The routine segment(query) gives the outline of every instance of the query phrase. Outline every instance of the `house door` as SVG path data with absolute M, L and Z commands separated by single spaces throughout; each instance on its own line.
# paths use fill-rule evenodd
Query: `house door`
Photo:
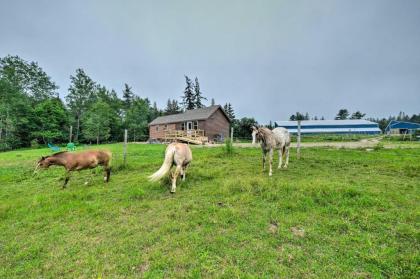
M 189 131 L 193 130 L 193 124 L 190 120 L 190 122 L 187 122 L 187 130 Z

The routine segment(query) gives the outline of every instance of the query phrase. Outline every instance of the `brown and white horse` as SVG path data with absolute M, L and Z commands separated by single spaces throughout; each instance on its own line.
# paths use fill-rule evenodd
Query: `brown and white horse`
M 179 174 L 181 174 L 183 181 L 185 180 L 186 170 L 188 166 L 192 160 L 192 153 L 190 148 L 187 144 L 181 143 L 172 143 L 167 146 L 165 153 L 165 158 L 163 163 L 160 169 L 149 177 L 149 181 L 158 181 L 168 173 L 173 165 L 177 165 L 175 171 L 171 173 L 172 182 L 172 186 L 170 192 L 175 194 L 176 188 L 176 181 Z
M 263 127 L 256 127 L 252 127 L 252 131 L 253 145 L 258 141 L 261 143 L 261 147 L 263 152 L 263 170 L 265 170 L 265 165 L 267 153 L 269 154 L 269 163 L 270 167 L 269 172 L 269 176 L 272 176 L 272 170 L 273 152 L 276 148 L 279 153 L 279 163 L 278 168 L 280 169 L 282 166 L 282 160 L 284 155 L 286 157 L 286 161 L 283 168 L 287 168 L 289 160 L 289 151 L 291 139 L 290 134 L 286 128 L 280 127 L 271 130 L 267 128 Z
M 53 165 L 63 166 L 66 171 L 65 182 L 64 180 L 63 188 L 65 188 L 70 178 L 70 171 L 78 171 L 86 169 L 90 169 L 95 168 L 100 165 L 104 167 L 104 181 L 107 182 L 109 181 L 111 170 L 110 164 L 111 162 L 112 154 L 110 151 L 102 150 L 89 150 L 75 153 L 63 151 L 64 152 L 59 152 L 49 156 L 43 157 L 39 160 L 35 172 L 36 172 L 39 167 L 45 169 Z

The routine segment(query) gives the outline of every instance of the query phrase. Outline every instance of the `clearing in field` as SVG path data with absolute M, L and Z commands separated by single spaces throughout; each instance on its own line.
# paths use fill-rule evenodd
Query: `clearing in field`
M 281 277 L 290 278 L 315 277 L 322 278 L 419 277 L 419 225 L 420 148 L 360 150 L 313 148 L 304 148 L 300 161 L 295 159 L 295 150 L 291 149 L 289 169 L 274 170 L 271 178 L 261 171 L 261 150 L 257 148 L 237 148 L 232 155 L 226 155 L 223 148 L 192 148 L 194 159 L 185 182 L 179 183 L 175 196 L 169 193 L 169 178 L 160 184 L 148 182 L 147 177 L 160 167 L 165 149 L 163 145 L 129 145 L 128 167 L 122 169 L 121 144 L 102 146 L 114 152 L 113 171 L 109 184 L 104 184 L 99 174 L 88 186 L 83 185 L 91 171 L 75 173 L 66 190 L 60 189 L 64 172 L 61 168 L 51 169 L 33 177 L 32 171 L 39 156 L 49 154 L 46 149 L 7 152 L 0 155 L 0 278 L 22 277 L 55 278 L 217 277 Z

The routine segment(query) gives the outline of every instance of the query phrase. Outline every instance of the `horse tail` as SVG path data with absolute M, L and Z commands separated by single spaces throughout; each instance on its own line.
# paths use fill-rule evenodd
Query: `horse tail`
M 148 177 L 149 179 L 149 181 L 158 181 L 168 173 L 173 163 L 173 162 L 175 151 L 176 150 L 174 146 L 169 146 L 165 153 L 165 158 L 163 163 L 160 169 L 153 174 Z

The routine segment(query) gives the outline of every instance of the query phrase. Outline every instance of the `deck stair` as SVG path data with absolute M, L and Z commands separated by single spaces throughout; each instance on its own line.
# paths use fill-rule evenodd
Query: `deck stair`
M 187 131 L 179 130 L 169 130 L 165 132 L 165 142 L 172 142 L 177 141 L 199 145 L 204 144 L 208 142 L 208 137 L 205 136 L 203 130 L 191 130 Z

